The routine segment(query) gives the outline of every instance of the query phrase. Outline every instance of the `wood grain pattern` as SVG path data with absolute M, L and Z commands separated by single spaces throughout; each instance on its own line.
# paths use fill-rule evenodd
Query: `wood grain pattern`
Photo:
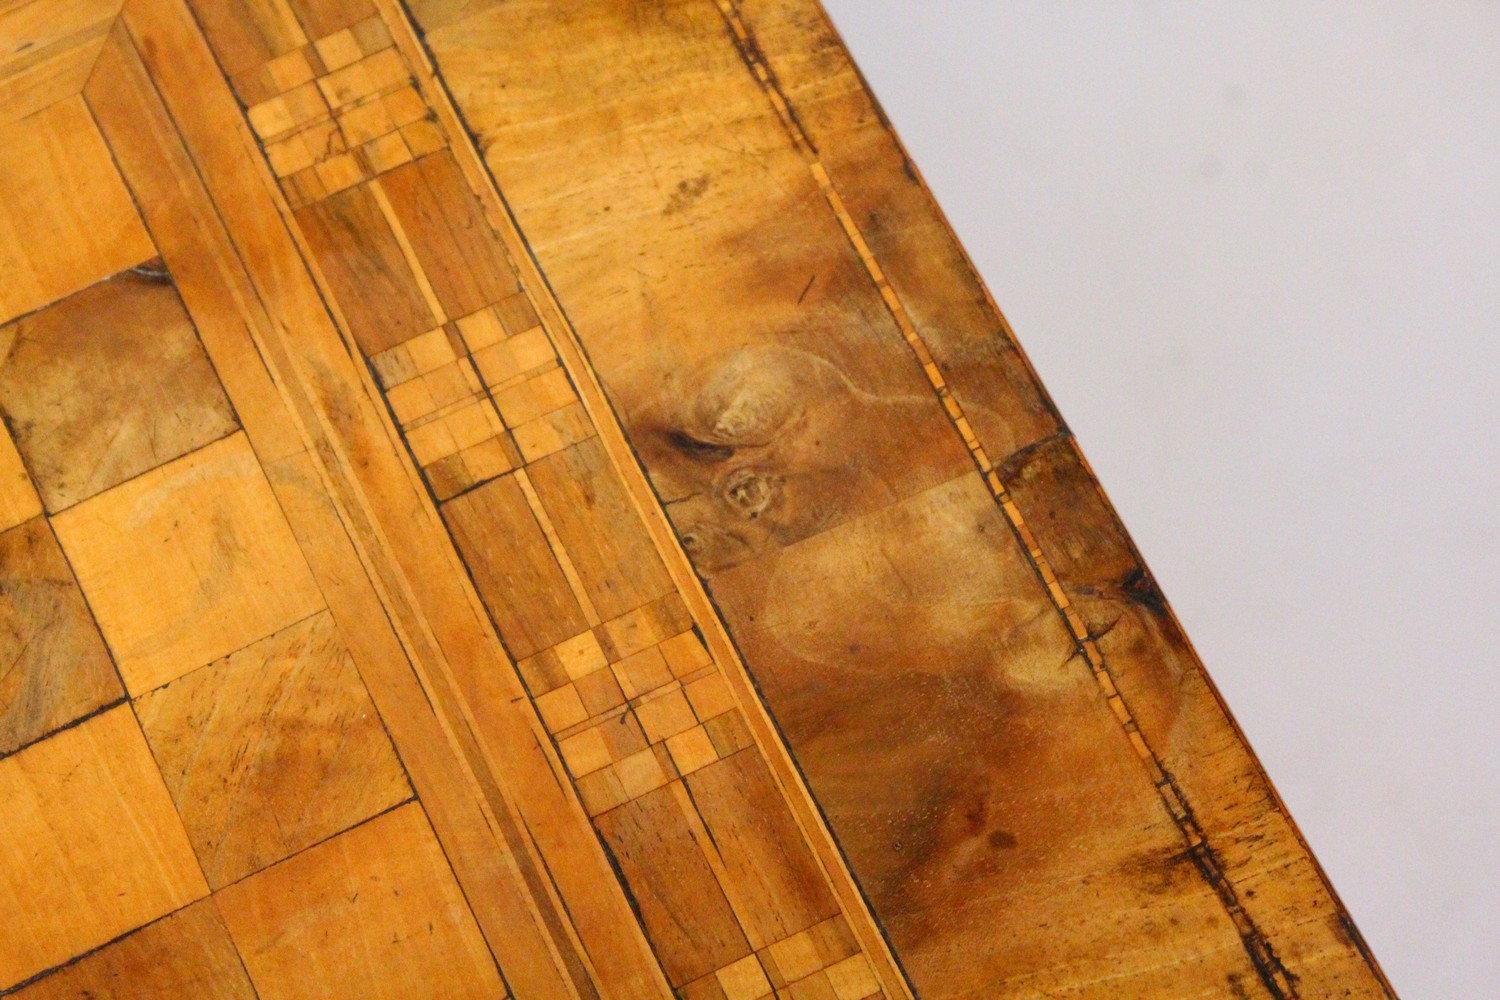
M 476 905 L 487 909 L 486 929 L 513 985 L 540 995 L 594 990 L 593 976 L 610 995 L 657 995 L 663 983 L 580 807 L 557 785 L 555 767 L 537 738 L 540 727 L 513 673 L 502 669 L 503 654 L 455 555 L 442 538 L 442 525 L 399 451 L 388 418 L 374 407 L 367 375 L 356 366 L 277 211 L 268 169 L 252 157 L 254 148 L 227 88 L 204 88 L 213 66 L 190 18 L 171 0 L 153 0 L 128 7 L 123 17 L 133 37 L 141 37 L 141 59 L 182 133 L 182 142 L 202 164 L 200 175 L 247 272 L 249 283 L 275 320 L 252 323 L 255 347 L 271 366 L 300 424 L 314 434 L 316 460 L 337 500 L 337 509 L 402 638 L 425 691 L 478 783 L 477 792 L 501 843 L 499 860 L 479 859 L 525 885 L 509 892 L 475 893 Z M 566 891 L 582 902 L 563 915 L 557 896 Z
M 8 321 L 154 256 L 154 250 L 83 101 L 75 97 L 55 103 L 25 119 L 0 127 L 0 272 L 7 276 L 0 288 L 0 322 Z M 33 253 L 33 246 L 66 245 L 67 253 Z
M 144 693 L 310 615 L 323 606 L 319 592 L 244 435 L 238 433 L 135 478 L 55 516 L 54 525 L 131 693 Z
M 406 779 L 329 616 L 324 611 L 136 699 L 136 712 L 211 886 L 216 888 L 236 881 L 406 800 L 411 795 Z
M 925 995 L 1136 992 L 1210 996 L 1240 989 L 1291 997 L 1298 990 L 1273 941 L 1299 948 L 1305 930 L 1279 913 L 1271 934 L 1250 915 L 1158 764 L 1151 742 L 1059 590 L 992 464 L 1060 429 L 1049 404 L 831 36 L 810 4 L 684 2 L 639 8 L 605 3 L 564 15 L 543 3 L 438 5 L 426 41 L 680 535 L 711 590 L 917 988 Z M 1296 889 L 1312 910 L 1337 908 L 1316 877 Z M 1381 990 L 1363 955 L 1343 948 L 1364 990 Z M 1108 965 L 1097 962 L 1098 941 L 1111 940 Z M 1121 916 L 1134 906 L 1154 914 L 1144 922 Z M 1237 795 L 1232 786 L 1207 786 L 1203 795 Z
M 379 181 L 447 316 L 454 318 L 465 316 L 506 299 L 519 289 L 498 239 L 485 221 L 480 207 L 449 151 L 441 151 L 394 170 Z
M 519 987 L 538 996 L 568 995 L 564 969 L 551 941 L 544 910 L 550 901 L 522 869 L 527 845 L 506 826 L 504 793 L 485 780 L 483 752 L 467 718 L 447 716 L 430 693 L 434 653 L 420 619 L 414 626 L 404 595 L 392 595 L 390 579 L 365 569 L 371 530 L 337 460 L 343 451 L 317 415 L 287 355 L 276 316 L 296 315 L 299 337 L 332 332 L 328 317 L 309 308 L 309 278 L 287 258 L 296 251 L 274 218 L 246 147 L 232 142 L 235 132 L 200 117 L 210 108 L 222 125 L 234 113 L 227 91 L 204 88 L 206 53 L 169 5 L 156 8 L 136 29 L 148 44 L 168 47 L 185 66 L 169 90 L 176 116 L 161 95 L 162 71 L 143 62 L 130 31 L 116 31 L 87 92 L 132 185 L 137 187 L 157 238 L 258 454 L 265 456 L 278 495 L 331 603 L 340 627 L 464 886 L 488 940 Z M 211 190 L 194 160 L 211 158 L 222 167 Z M 410 504 L 396 504 L 396 518 L 409 525 Z M 586 874 L 587 861 L 574 858 L 573 868 Z M 178 130 L 180 120 L 194 123 L 186 136 Z M 358 404 L 339 407 L 339 413 L 359 413 Z M 239 178 L 233 193 L 223 190 L 226 180 Z M 239 212 L 221 216 L 222 205 L 236 206 Z
M 0 124 L 20 120 L 59 101 L 79 93 L 104 43 L 105 35 L 121 7 L 122 0 L 21 0 L 0 5 Z
M 0 293 L 0 868 L 0 991 L 29 997 L 178 995 L 870 1000 L 914 996 L 1388 997 L 1382 978 L 1226 713 L 1090 472 L 821 11 L 807 0 L 412 1 L 364 0 L 0 0 L 0 115 L 0 263 L 17 276 Z
M 457 1000 L 493 1000 L 507 995 L 499 973 L 420 808 L 408 804 L 218 893 L 216 900 L 262 1000 L 306 1000 L 343 995 L 396 1000 L 439 997 Z
M 124 697 L 120 680 L 71 571 L 45 519 L 36 518 L 0 534 L 0 648 L 7 652 L 5 671 L 0 672 L 0 755 L 7 754 Z
M 130 709 L 121 706 L 0 761 L 0 800 L 6 808 L 6 836 L 0 839 L 0 905 L 12 918 L 0 923 L 0 990 L 10 986 L 206 895 L 207 889 L 183 830 Z
M 347 302 L 345 316 L 357 341 L 367 354 L 379 353 L 440 325 L 425 302 L 388 222 L 368 187 L 356 186 L 300 211 L 299 221 L 342 302 Z
M 149 997 L 210 997 L 214 1000 L 255 1000 L 256 995 L 213 902 L 200 901 L 155 922 L 14 993 L 15 1000 L 144 1000 Z
M 748 734 L 727 719 L 733 698 L 685 697 L 682 682 L 692 681 L 701 696 L 714 665 L 690 631 L 691 620 L 607 455 L 594 441 L 579 398 L 527 296 L 482 280 L 488 271 L 515 277 L 476 206 L 437 225 L 409 208 L 424 203 L 398 185 L 432 163 L 442 165 L 449 184 L 461 182 L 453 158 L 438 153 L 367 185 L 411 271 L 404 295 L 424 298 L 435 317 L 474 308 L 451 326 L 408 339 L 369 358 L 416 460 L 443 506 L 450 528 L 499 631 L 534 686 L 535 705 L 578 785 L 584 808 L 603 824 L 609 811 L 668 785 L 752 744 Z M 652 898 L 668 912 L 690 913 L 698 900 L 692 885 L 661 866 L 634 865 L 624 879 L 635 900 Z M 766 811 L 785 822 L 772 828 L 783 856 L 824 877 L 776 788 L 767 785 L 753 799 L 733 802 L 728 812 Z M 499 433 L 515 447 L 493 471 L 500 478 L 479 485 L 468 453 L 482 436 Z M 646 922 L 659 955 L 681 950 L 671 937 L 671 921 Z M 763 896 L 747 899 L 745 919 L 754 920 L 776 900 Z M 359 251 L 355 242 L 334 254 L 328 269 L 347 270 L 341 259 Z M 668 961 L 668 979 L 685 985 L 684 963 Z M 471 434 L 458 423 L 477 409 L 484 414 Z M 638 826 L 640 842 L 671 834 Z M 421 190 L 429 204 L 439 186 L 429 178 Z M 475 284 L 451 285 L 466 271 L 481 278 Z M 708 865 L 715 881 L 727 878 L 728 867 Z M 335 301 L 352 292 L 330 281 Z M 708 705 L 713 715 L 695 715 L 695 705 Z M 463 459 L 463 473 L 451 471 L 453 458 Z M 290 198 L 298 185 L 284 178 Z M 373 246 L 385 239 L 377 226 Z M 314 240 L 315 256 L 327 252 Z
M 234 431 L 238 423 L 168 277 L 156 267 L 149 265 L 99 283 L 52 306 L 0 328 L 0 407 L 49 511 L 56 512 Z

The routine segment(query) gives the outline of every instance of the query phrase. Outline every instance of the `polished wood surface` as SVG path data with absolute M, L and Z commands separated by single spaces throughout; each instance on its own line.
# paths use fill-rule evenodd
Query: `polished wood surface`
M 935 997 L 1381 997 L 1391 992 L 1236 729 L 1077 449 L 821 11 L 811 0 L 463 0 L 29 0 L 0 7 L 0 358 L 0 810 L 7 835 L 0 853 L 0 992 L 26 996 L 806 998 Z

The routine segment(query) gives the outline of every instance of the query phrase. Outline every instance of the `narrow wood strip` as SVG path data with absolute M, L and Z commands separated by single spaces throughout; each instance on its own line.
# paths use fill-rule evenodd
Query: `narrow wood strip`
M 297 329 L 299 348 L 311 342 L 327 344 L 320 361 L 326 367 L 315 390 L 339 400 L 332 412 L 345 422 L 343 427 L 328 424 L 328 398 L 319 410 L 304 396 L 298 405 L 306 415 L 301 424 L 316 432 L 320 470 L 339 493 L 338 476 L 347 475 L 347 459 L 341 458 L 339 440 L 346 442 L 341 447 L 362 447 L 356 434 L 352 443 L 348 441 L 351 430 L 365 431 L 356 414 L 377 412 L 357 394 L 352 396 L 329 378 L 344 378 L 357 387 L 359 371 L 349 362 L 348 353 L 332 327 L 284 229 L 264 227 L 264 218 L 275 219 L 275 206 L 267 197 L 269 185 L 255 175 L 255 158 L 245 156 L 242 143 L 233 152 L 222 143 L 244 133 L 226 93 L 205 95 L 194 76 L 195 71 L 213 72 L 194 30 L 174 12 L 160 5 L 147 9 L 134 4 L 126 16 L 133 29 L 146 40 L 143 47 L 147 54 L 172 52 L 172 66 L 157 62 L 153 69 L 162 85 L 181 100 L 190 92 L 196 115 L 184 120 L 199 133 L 187 139 L 204 163 L 210 183 L 222 189 L 216 200 L 219 210 L 228 209 L 235 220 L 230 225 L 241 247 L 228 253 L 262 270 L 250 273 L 244 299 L 267 295 L 276 306 L 268 312 L 278 317 L 301 316 Z M 538 916 L 534 911 L 529 915 L 482 922 L 514 983 L 520 984 L 528 979 L 538 995 L 575 995 L 579 984 L 571 974 L 560 978 L 555 937 L 560 933 L 567 937 L 561 921 L 554 921 L 553 929 L 531 937 L 537 947 L 527 946 L 525 928 L 534 925 Z M 424 679 L 435 702 L 445 703 L 444 693 L 453 682 L 443 677 L 443 660 L 434 660 L 435 642 L 420 617 L 414 620 L 416 627 L 400 631 L 408 646 L 425 658 Z M 263 338 L 257 346 L 281 353 L 274 365 L 290 380 L 281 382 L 281 389 L 290 388 L 293 403 L 299 399 L 299 380 L 307 377 L 291 362 L 277 338 L 285 335 L 285 327 L 262 318 L 253 331 Z M 368 508 L 362 510 L 359 495 L 349 496 L 350 485 L 345 481 L 340 516 L 357 515 L 354 521 L 345 522 L 366 538 L 359 556 L 368 560 L 371 546 L 386 543 L 380 535 L 369 536 Z M 529 897 L 546 899 L 546 892 L 537 893 L 537 887 L 545 888 L 549 881 L 545 875 L 521 890 L 475 893 L 485 906 L 518 903 L 525 907 Z M 460 725 L 452 731 L 461 744 L 468 743 L 470 761 L 484 762 L 486 753 L 472 741 L 473 721 L 456 712 Z M 485 796 L 495 808 L 490 823 L 512 810 L 503 790 L 494 783 L 492 767 L 483 764 L 491 776 L 480 781 L 491 786 Z M 553 787 L 553 801 L 557 801 L 556 785 L 544 756 L 537 754 L 537 741 L 533 738 L 518 745 L 517 758 L 535 755 L 547 776 L 541 790 Z M 394 500 L 389 487 L 405 480 L 413 498 L 404 508 L 394 508 L 400 515 L 418 521 L 406 511 L 422 502 L 407 474 L 398 468 L 386 491 L 387 499 Z M 497 853 L 503 856 L 528 851 L 526 828 L 512 821 L 513 835 L 523 841 Z M 294 440 L 283 440 L 271 459 L 298 455 Z M 468 647 L 478 654 L 484 643 L 453 636 L 449 646 Z M 392 600 L 392 590 L 384 590 L 385 602 L 401 610 L 402 603 Z M 586 992 L 591 993 L 586 968 L 578 966 Z M 379 455 L 380 447 L 372 440 L 362 446 Z M 461 579 L 461 571 L 447 570 L 447 579 Z M 455 608 L 473 607 L 475 602 L 460 600 Z M 391 568 L 369 567 L 377 570 L 376 579 Z M 441 830 L 443 816 L 439 813 L 434 816 Z M 225 113 L 234 113 L 235 119 L 224 121 Z M 538 861 L 533 857 L 526 863 L 534 867 Z M 435 521 L 429 507 L 428 523 Z M 573 859 L 582 862 L 586 852 Z M 258 310 L 239 310 L 254 315 Z M 372 422 L 380 427 L 377 415 Z M 586 870 L 587 862 L 577 866 Z
M 513 859 L 493 831 L 484 800 L 455 745 L 455 734 L 432 709 L 393 630 L 371 626 L 388 618 L 326 490 L 324 469 L 304 443 L 304 428 L 287 408 L 250 333 L 270 326 L 233 244 L 123 26 L 112 34 L 86 94 L 137 197 L 222 379 L 349 646 L 361 674 L 469 894 L 480 923 L 509 967 L 522 965 L 505 945 L 524 955 L 532 916 L 525 910 Z M 539 940 L 532 946 L 546 954 Z

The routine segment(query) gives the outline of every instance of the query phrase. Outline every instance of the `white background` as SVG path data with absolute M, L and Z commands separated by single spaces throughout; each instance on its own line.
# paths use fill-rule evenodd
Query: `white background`
M 824 0 L 857 59 L 1077 436 L 1245 731 L 1396 987 L 1409 1000 L 1500 997 L 1500 534 L 1495 497 L 1500 445 L 1500 4 L 1478 0 L 1181 2 L 1054 0 Z

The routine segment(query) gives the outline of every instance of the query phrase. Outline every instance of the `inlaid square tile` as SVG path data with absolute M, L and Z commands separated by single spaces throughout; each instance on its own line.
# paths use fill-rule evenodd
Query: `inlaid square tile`
M 610 764 L 612 760 L 610 749 L 599 727 L 593 727 L 560 742 L 559 749 L 570 772 L 577 778 L 591 773 Z
M 671 682 L 673 678 L 670 670 L 657 647 L 650 647 L 626 658 L 613 665 L 613 669 L 627 697 L 634 699 Z
M 4 803 L 4 836 L 0 836 L 0 967 L 0 991 L 206 895 L 208 890 L 180 821 L 130 709 L 122 705 L 0 760 L 0 803 Z
M 0 249 L 0 322 L 5 322 L 71 294 L 99 280 L 152 258 L 153 245 L 86 104 L 76 95 L 0 128 Z M 14 56 L 17 37 L 11 34 L 0 45 Z M 19 9 L 16 3 L 3 4 L 6 13 Z M 27 58 L 43 55 L 46 49 L 21 55 Z
M 261 1000 L 322 1000 L 329 997 L 359 997 L 368 1000 L 408 1000 L 415 997 L 441 997 L 445 1000 L 493 1000 L 506 994 L 499 973 L 420 805 L 411 802 L 219 892 L 219 906 Z
M 662 651 L 674 674 L 679 677 L 685 677 L 707 666 L 713 661 L 696 634 L 689 630 L 665 640 L 661 644 Z
M 669 738 L 665 743 L 680 774 L 687 775 L 718 760 L 718 752 L 704 726 L 699 725 Z
M 0 754 L 6 754 L 123 697 L 124 691 L 82 595 L 45 519 L 40 517 L 0 534 L 0 653 L 6 666 L 0 674 Z
M 719 970 L 716 975 L 725 994 L 727 1000 L 757 1000 L 773 992 L 770 983 L 755 956 L 751 955 L 731 965 Z
M 388 47 L 392 44 L 392 39 L 381 17 L 377 15 L 368 18 L 354 25 L 351 29 L 363 53 L 369 55 Z
M 663 741 L 697 725 L 698 721 L 682 690 L 674 688 L 640 703 L 636 708 L 636 714 L 648 740 L 654 743 Z
M 861 1000 L 878 994 L 880 990 L 879 982 L 864 955 L 854 955 L 828 968 L 825 973 L 832 986 L 835 997 L 839 1000 Z
M 589 718 L 589 714 L 584 707 L 575 687 L 570 683 L 539 696 L 535 700 L 536 706 L 549 732 L 557 733 Z
M 165 278 L 125 272 L 0 329 L 0 407 L 16 434 L 16 444 L 49 511 L 58 511 L 235 431 L 237 420 L 174 288 Z
M 685 686 L 686 695 L 698 719 L 704 721 L 712 719 L 734 707 L 734 698 L 721 674 L 715 672 Z
M 615 762 L 615 772 L 630 799 L 637 798 L 666 784 L 672 777 L 654 748 L 648 747 Z
M 444 148 L 448 143 L 441 128 L 433 121 L 427 118 L 423 118 L 402 127 L 401 132 L 404 140 L 414 156 L 419 157 Z
M 324 611 L 136 699 L 136 711 L 211 886 L 229 884 L 389 808 L 411 796 L 404 773 L 329 614 Z
M 790 985 L 784 994 L 791 1000 L 839 1000 L 837 995 L 826 973 L 820 970 Z
M 398 132 L 393 131 L 369 140 L 360 147 L 360 154 L 370 174 L 379 175 L 411 161 L 412 155 L 403 138 Z
M 575 784 L 584 807 L 589 816 L 598 816 L 628 801 L 628 796 L 612 768 L 605 767 L 575 779 Z
M 330 72 L 351 64 L 363 57 L 364 53 L 357 38 L 351 30 L 345 29 L 316 40 L 314 46 L 325 68 Z
M 611 670 L 599 669 L 573 682 L 581 701 L 589 717 L 600 715 L 624 704 L 627 698 Z
M 230 436 L 78 504 L 53 519 L 54 528 L 131 694 L 144 693 L 308 616 L 322 607 L 322 597 L 244 434 Z

